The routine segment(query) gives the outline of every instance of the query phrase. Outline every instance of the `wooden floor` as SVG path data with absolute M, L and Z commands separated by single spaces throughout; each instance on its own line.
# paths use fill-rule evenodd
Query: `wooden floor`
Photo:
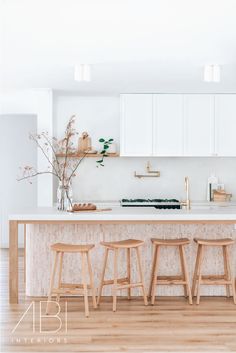
M 5 249 L 1 254 L 1 328 L 2 352 L 168 352 L 236 352 L 236 306 L 232 304 L 232 299 L 220 298 L 203 298 L 200 306 L 189 306 L 184 298 L 162 298 L 156 301 L 156 306 L 143 307 L 143 299 L 134 299 L 130 301 L 122 298 L 118 300 L 118 310 L 115 314 L 112 310 L 111 298 L 104 299 L 99 310 L 91 309 L 90 318 L 85 318 L 82 298 L 74 298 L 67 301 L 67 333 L 65 328 L 66 317 L 65 313 L 66 301 L 62 300 L 60 317 L 62 321 L 62 328 L 55 333 L 49 331 L 58 329 L 59 319 L 51 317 L 42 318 L 40 333 L 40 299 L 25 298 L 23 290 L 23 260 L 22 253 L 20 258 L 21 280 L 20 285 L 22 289 L 20 296 L 20 304 L 8 305 L 8 253 Z M 14 328 L 33 300 L 33 303 L 27 313 L 13 333 Z M 33 309 L 35 309 L 35 327 L 33 327 Z M 45 303 L 42 303 L 42 316 L 44 313 Z

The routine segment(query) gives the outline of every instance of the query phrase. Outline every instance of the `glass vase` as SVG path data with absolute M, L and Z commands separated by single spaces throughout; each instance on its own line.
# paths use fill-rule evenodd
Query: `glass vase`
M 68 185 L 64 185 L 61 183 L 59 183 L 57 191 L 57 209 L 61 211 L 68 211 L 72 210 L 72 186 L 70 182 Z

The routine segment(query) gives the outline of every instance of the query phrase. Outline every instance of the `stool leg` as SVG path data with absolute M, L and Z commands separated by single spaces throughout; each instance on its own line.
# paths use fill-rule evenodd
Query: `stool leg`
M 88 300 L 88 293 L 86 277 L 85 268 L 85 258 L 86 254 L 83 252 L 82 254 L 81 252 L 82 260 L 82 282 L 84 294 L 84 298 L 85 312 L 85 316 L 88 317 L 89 317 L 89 313 Z
M 54 283 L 56 271 L 57 264 L 58 258 L 58 252 L 55 252 L 55 255 L 53 268 L 50 281 L 50 286 L 48 298 L 46 309 L 46 315 L 48 315 L 50 310 L 52 295 Z
M 232 271 L 231 270 L 230 257 L 228 251 L 228 246 L 226 246 L 225 249 L 227 265 L 229 275 L 231 282 L 232 291 L 233 297 L 233 301 L 235 305 L 236 303 L 236 293 L 234 280 Z
M 100 303 L 101 297 L 103 286 L 103 285 L 105 274 L 106 267 L 107 263 L 108 253 L 108 249 L 106 248 L 105 250 L 103 266 L 102 271 L 101 279 L 98 293 L 97 304 L 98 306 Z
M 156 245 L 152 246 L 154 247 L 153 256 L 152 262 L 152 266 L 151 275 L 149 288 L 148 297 L 151 298 L 152 291 L 152 287 L 154 275 L 155 264 L 157 253 L 157 247 Z
M 181 267 L 183 280 L 186 282 L 185 270 L 184 265 L 183 254 L 183 250 L 182 246 L 178 246 L 179 250 L 179 254 Z M 187 297 L 187 288 L 186 283 L 184 286 L 183 284 L 184 290 L 184 295 L 186 299 Z
M 64 253 L 62 252 L 58 255 L 60 255 L 60 260 L 59 260 L 60 262 L 59 267 L 58 282 L 58 289 L 60 289 L 61 285 L 62 268 L 63 263 L 63 259 Z M 56 301 L 59 302 L 60 298 L 60 294 L 57 294 L 57 296 Z
M 145 305 L 149 305 L 148 304 L 146 293 L 144 281 L 142 269 L 141 259 L 140 250 L 138 246 L 136 249 L 137 258 L 138 262 L 138 266 L 139 270 L 140 280 L 142 284 L 142 289 L 143 293 L 144 303 Z
M 127 276 L 129 284 L 131 284 L 131 250 L 129 247 L 127 250 Z M 128 298 L 130 301 L 131 297 L 131 288 L 128 288 Z
M 96 308 L 97 308 L 96 293 L 95 294 L 94 280 L 93 275 L 92 268 L 90 260 L 89 252 L 86 253 L 88 267 L 89 271 L 90 282 L 91 292 L 92 290 L 92 295 L 93 307 Z
M 193 278 L 192 291 L 192 295 L 194 298 L 195 294 L 196 286 L 198 271 L 199 267 L 199 257 L 202 245 L 198 245 L 197 249 L 197 253 L 196 258 L 195 265 Z
M 197 291 L 197 297 L 196 304 L 199 305 L 200 301 L 200 289 L 202 276 L 201 272 L 202 268 L 203 256 L 203 252 L 204 248 L 202 245 L 200 249 L 199 260 L 198 276 Z
M 227 261 L 227 252 L 226 247 L 224 244 L 222 247 L 223 254 L 224 266 L 224 271 L 225 279 L 228 281 L 230 281 L 230 277 Z M 230 285 L 226 284 L 226 295 L 229 299 L 230 295 Z
M 185 280 L 186 283 L 184 287 L 186 292 L 188 293 L 189 300 L 189 304 L 193 305 L 192 299 L 192 295 L 190 285 L 189 276 L 187 268 L 186 258 L 185 255 L 184 246 L 180 246 L 180 251 L 182 260 L 183 272 Z
M 117 298 L 117 263 L 118 253 L 118 249 L 114 249 L 114 280 L 112 288 L 113 296 L 113 312 L 117 311 L 116 310 Z
M 156 256 L 154 260 L 154 269 L 152 285 L 151 302 L 152 305 L 154 305 L 155 299 L 155 293 L 157 282 L 157 278 L 158 264 L 160 251 L 160 247 L 156 245 L 155 245 L 157 249 L 156 250 Z

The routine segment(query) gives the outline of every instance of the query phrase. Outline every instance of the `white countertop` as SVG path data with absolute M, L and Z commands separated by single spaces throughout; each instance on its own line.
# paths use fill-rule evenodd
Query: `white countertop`
M 223 205 L 218 207 L 212 206 L 197 207 L 188 211 L 183 209 L 180 210 L 176 209 L 164 210 L 152 208 L 130 207 L 124 207 L 114 206 L 111 211 L 95 212 L 97 211 L 89 212 L 83 211 L 79 213 L 72 213 L 59 211 L 55 208 L 47 208 L 41 207 L 34 209 L 23 209 L 19 211 L 13 212 L 9 215 L 9 220 L 26 221 L 102 221 L 176 221 L 235 221 L 236 224 L 236 205 L 229 206 Z M 106 204 L 106 209 L 110 205 Z

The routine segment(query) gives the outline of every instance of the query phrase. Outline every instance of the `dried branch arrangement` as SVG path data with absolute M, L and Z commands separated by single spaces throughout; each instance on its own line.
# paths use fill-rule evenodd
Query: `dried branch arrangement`
M 41 171 L 36 170 L 33 166 L 25 166 L 21 169 L 23 175 L 16 180 L 20 181 L 26 179 L 32 184 L 32 178 L 42 174 L 52 174 L 58 179 L 60 184 L 64 187 L 68 187 L 72 180 L 72 178 L 76 176 L 76 172 L 83 159 L 86 157 L 86 152 L 79 160 L 77 159 L 69 158 L 73 148 L 73 139 L 78 133 L 74 127 L 75 119 L 74 115 L 70 118 L 66 127 L 64 139 L 58 140 L 57 138 L 49 136 L 48 132 L 43 132 L 40 134 L 30 134 L 30 139 L 35 142 L 37 146 L 41 151 L 46 159 L 48 163 L 47 170 Z M 56 155 L 63 153 L 64 157 L 60 158 Z
M 25 166 L 21 169 L 21 177 L 17 178 L 18 181 L 25 180 L 32 184 L 32 179 L 38 175 L 47 174 L 51 174 L 57 178 L 59 182 L 57 193 L 57 206 L 59 210 L 69 210 L 73 208 L 72 201 L 72 191 L 71 186 L 72 180 L 76 175 L 77 170 L 79 166 L 88 153 L 85 151 L 80 159 L 71 157 L 74 151 L 74 140 L 78 133 L 74 127 L 75 121 L 75 117 L 74 115 L 70 118 L 66 127 L 64 139 L 60 140 L 54 137 L 49 136 L 48 132 L 43 132 L 40 134 L 34 134 L 30 133 L 29 137 L 37 146 L 41 151 L 45 158 L 48 164 L 46 170 L 40 171 L 31 166 Z M 98 140 L 104 144 L 101 154 L 103 159 L 97 161 L 98 165 L 104 166 L 103 160 L 107 155 L 107 151 L 113 139 L 107 140 L 103 139 Z

